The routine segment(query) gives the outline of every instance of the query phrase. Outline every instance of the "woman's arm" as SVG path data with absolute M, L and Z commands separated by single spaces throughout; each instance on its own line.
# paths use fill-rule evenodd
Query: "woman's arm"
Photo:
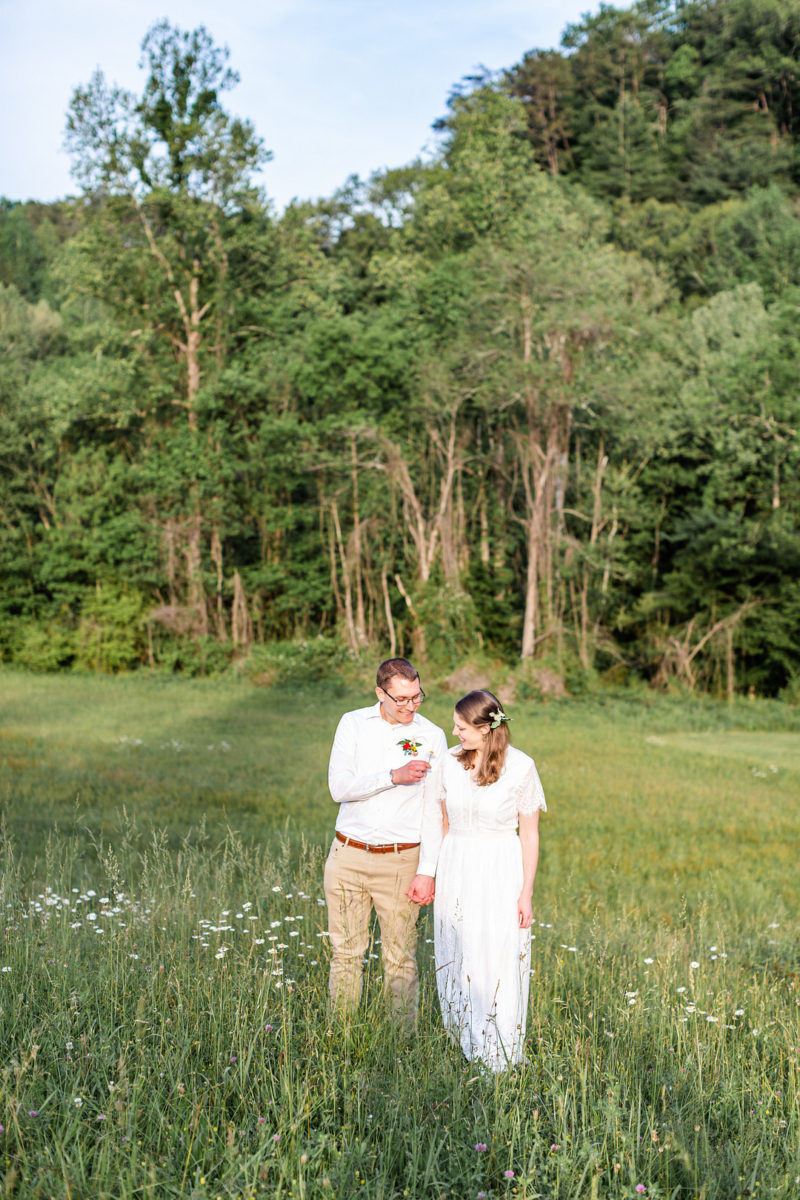
M 532 910 L 532 896 L 538 861 L 539 847 L 539 811 L 538 807 L 531 815 L 519 815 L 519 834 L 522 852 L 523 870 L 523 883 L 518 902 L 518 918 L 520 928 L 527 929 L 531 926 L 533 917 Z

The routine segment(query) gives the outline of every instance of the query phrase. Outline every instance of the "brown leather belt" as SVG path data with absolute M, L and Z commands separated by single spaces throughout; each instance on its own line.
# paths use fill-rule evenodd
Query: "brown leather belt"
M 378 854 L 403 851 L 419 847 L 420 842 L 410 843 L 394 843 L 382 845 L 372 845 L 361 842 L 346 836 L 337 830 L 334 835 L 338 840 L 357 849 L 366 851 Z

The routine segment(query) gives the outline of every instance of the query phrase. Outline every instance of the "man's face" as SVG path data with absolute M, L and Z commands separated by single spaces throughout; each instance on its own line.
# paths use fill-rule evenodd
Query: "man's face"
M 399 676 L 393 676 L 383 688 L 376 688 L 376 693 L 381 703 L 381 716 L 391 724 L 406 725 L 411 723 L 422 699 L 422 695 L 419 678 L 411 681 Z

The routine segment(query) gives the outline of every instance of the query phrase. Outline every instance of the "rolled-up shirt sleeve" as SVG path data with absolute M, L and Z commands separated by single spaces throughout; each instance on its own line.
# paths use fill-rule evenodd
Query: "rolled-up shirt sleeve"
M 341 719 L 337 728 L 330 756 L 328 777 L 330 793 L 334 801 L 340 804 L 362 801 L 393 789 L 390 767 L 362 774 L 358 774 L 358 727 L 354 713 L 345 713 Z

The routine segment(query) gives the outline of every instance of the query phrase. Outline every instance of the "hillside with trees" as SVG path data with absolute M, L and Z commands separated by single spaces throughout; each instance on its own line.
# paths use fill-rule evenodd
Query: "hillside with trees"
M 625 10 L 605 8 L 565 31 L 561 52 L 532 50 L 498 77 L 466 79 L 452 93 L 434 160 L 382 172 L 317 204 L 294 204 L 278 217 L 255 182 L 268 153 L 252 126 L 229 116 L 224 102 L 237 77 L 207 31 L 155 25 L 142 42 L 148 74 L 140 96 L 111 87 L 99 72 L 72 96 L 66 134 L 80 195 L 53 205 L 0 202 L 0 654 L 2 661 L 42 669 L 128 670 L 146 664 L 204 672 L 302 640 L 308 654 L 412 653 L 445 670 L 480 650 L 530 672 L 544 665 L 574 688 L 598 674 L 713 691 L 800 697 L 800 9 L 788 0 L 642 1 Z

